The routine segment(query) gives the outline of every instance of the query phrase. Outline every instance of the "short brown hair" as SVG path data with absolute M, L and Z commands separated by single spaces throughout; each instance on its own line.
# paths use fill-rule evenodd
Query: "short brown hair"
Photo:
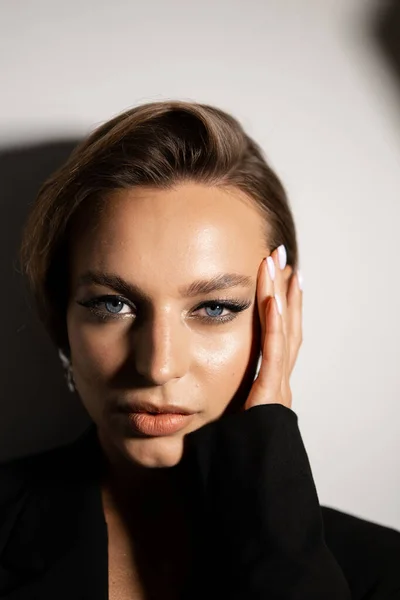
M 68 299 L 68 245 L 73 224 L 78 217 L 78 207 L 88 207 L 88 201 L 104 198 L 107 191 L 138 186 L 169 188 L 184 180 L 219 186 L 238 188 L 254 200 L 265 218 L 265 236 L 267 248 L 272 249 L 282 244 L 286 246 L 288 263 L 295 271 L 298 261 L 298 252 L 294 222 L 283 185 L 264 157 L 258 145 L 247 135 L 237 120 L 222 110 L 203 104 L 179 101 L 162 101 L 140 105 L 121 114 L 102 125 L 77 146 L 66 163 L 43 184 L 30 211 L 23 232 L 20 254 L 22 271 L 26 274 L 35 300 L 39 316 L 54 343 L 68 355 L 69 348 L 65 317 Z

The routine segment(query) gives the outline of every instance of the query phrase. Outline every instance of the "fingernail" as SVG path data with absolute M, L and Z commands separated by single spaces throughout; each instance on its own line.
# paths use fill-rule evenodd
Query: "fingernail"
M 287 256 L 286 249 L 284 245 L 280 245 L 277 250 L 278 250 L 278 256 L 280 269 L 282 270 L 285 268 L 287 261 Z
M 279 314 L 282 315 L 282 304 L 279 295 L 275 294 L 275 298 Z
M 302 274 L 300 270 L 297 270 L 297 279 L 300 290 L 303 291 L 303 285 L 304 279 Z
M 261 367 L 262 361 L 262 354 L 261 351 L 259 357 L 258 361 L 254 378 L 254 381 L 257 378 Z
M 266 260 L 269 274 L 272 281 L 274 281 L 275 277 L 275 265 L 273 260 L 271 256 L 268 256 Z

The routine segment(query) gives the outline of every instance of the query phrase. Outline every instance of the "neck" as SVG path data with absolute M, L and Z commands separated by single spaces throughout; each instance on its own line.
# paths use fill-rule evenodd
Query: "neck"
M 171 467 L 146 467 L 130 460 L 125 456 L 108 440 L 98 431 L 97 433 L 103 456 L 102 488 L 109 505 L 120 510 L 128 509 L 130 513 L 138 511 L 143 515 L 153 516 L 158 515 L 162 518 L 175 511 L 182 511 L 182 505 L 185 482 L 182 464 Z
M 180 597 L 180 589 L 190 569 L 193 545 L 188 507 L 186 500 L 187 481 L 181 463 L 174 467 L 158 468 L 144 467 L 131 461 L 112 444 L 107 442 L 97 433 L 102 452 L 102 483 L 101 487 L 103 507 L 107 524 L 109 540 L 116 540 L 117 547 L 129 548 L 128 554 L 133 556 L 133 563 L 139 574 L 145 588 L 151 590 L 155 587 L 154 597 Z M 158 577 L 154 578 L 154 572 L 160 573 Z

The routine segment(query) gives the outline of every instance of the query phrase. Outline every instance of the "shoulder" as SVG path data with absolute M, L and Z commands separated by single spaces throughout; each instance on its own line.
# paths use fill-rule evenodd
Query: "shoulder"
M 3 592 L 14 580 L 14 570 L 21 570 L 31 563 L 33 569 L 37 554 L 37 548 L 40 541 L 37 536 L 41 537 L 41 530 L 46 517 L 51 511 L 49 501 L 52 496 L 52 473 L 56 472 L 53 467 L 56 462 L 64 462 L 56 459 L 64 455 L 63 450 L 57 448 L 33 455 L 11 459 L 0 464 L 0 597 Z
M 375 555 L 378 549 L 380 554 L 385 553 L 397 552 L 400 553 L 400 531 L 356 516 L 352 514 L 328 507 L 322 507 L 322 511 L 326 540 L 337 548 L 350 543 L 366 548 L 367 552 Z
M 400 587 L 400 531 L 326 506 L 321 506 L 326 544 L 331 550 L 342 569 L 351 587 L 354 598 L 362 598 L 373 590 L 375 595 L 371 595 L 371 599 L 381 598 L 383 593 L 389 593 Z
M 91 474 L 97 472 L 92 467 L 91 443 L 85 434 L 73 442 L 32 455 L 16 458 L 0 463 L 0 598 L 8 590 L 25 580 L 34 579 L 49 565 L 58 561 L 66 547 L 74 543 L 76 533 L 91 513 L 93 503 L 87 502 L 88 510 L 84 513 L 86 485 L 91 486 Z
M 0 500 L 6 496 L 12 494 L 23 486 L 28 484 L 36 476 L 46 470 L 58 455 L 62 454 L 61 448 L 55 448 L 31 455 L 14 458 L 6 461 L 0 462 Z
M 30 492 L 56 485 L 59 481 L 67 482 L 70 474 L 77 473 L 76 467 L 80 465 L 81 459 L 87 453 L 88 429 L 82 435 L 68 444 L 45 450 L 31 455 L 14 458 L 0 463 L 0 523 L 4 523 L 5 512 L 8 507 L 13 507 L 13 513 L 16 509 L 15 502 L 27 496 Z M 94 435 L 92 429 L 90 433 Z

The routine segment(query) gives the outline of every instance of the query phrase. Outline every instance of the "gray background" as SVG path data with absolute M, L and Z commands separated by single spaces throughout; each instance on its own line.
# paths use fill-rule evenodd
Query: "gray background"
M 400 210 L 400 171 L 399 2 L 356 0 L 204 0 L 196 3 L 183 0 L 138 2 L 117 0 L 103 4 L 93 0 L 69 0 L 66 4 L 49 0 L 0 1 L 0 245 L 2 338 L 0 368 L 1 421 L 0 454 L 3 459 L 51 447 L 73 440 L 89 422 L 76 397 L 67 391 L 58 357 L 29 309 L 15 259 L 22 221 L 41 181 L 64 160 L 78 139 L 115 114 L 139 103 L 168 98 L 192 99 L 217 105 L 235 114 L 262 146 L 288 188 L 299 233 L 301 265 L 305 280 L 304 313 L 304 341 L 293 377 L 293 403 L 307 449 L 321 503 L 400 529 L 400 392 L 399 343 L 400 338 L 398 261 Z

